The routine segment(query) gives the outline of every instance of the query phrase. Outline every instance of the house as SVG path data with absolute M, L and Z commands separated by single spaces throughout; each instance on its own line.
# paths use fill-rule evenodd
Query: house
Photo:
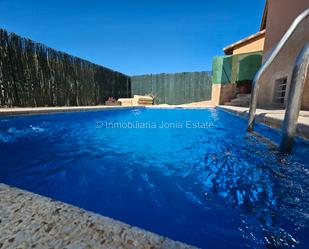
M 246 106 L 249 105 L 252 80 L 262 63 L 265 38 L 265 29 L 258 32 L 232 44 L 223 49 L 225 56 L 217 56 L 213 58 L 213 97 L 215 104 L 229 104 L 242 105 Z M 240 98 L 236 99 L 237 96 L 241 96 Z
M 250 85 L 257 71 L 286 32 L 297 16 L 305 10 L 309 8 L 309 0 L 266 0 L 259 32 L 238 41 L 224 48 L 225 56 L 218 56 L 213 58 L 213 97 L 217 99 L 217 104 L 225 104 L 223 103 L 238 105 L 249 105 L 250 95 L 239 97 L 243 99 L 233 99 L 238 96 L 237 93 L 250 93 L 251 90 Z M 309 18 L 307 18 L 297 28 L 289 40 L 279 54 L 277 58 L 265 72 L 261 78 L 258 102 L 258 106 L 277 107 L 283 108 L 286 104 L 294 64 L 298 54 L 306 42 L 309 42 Z M 307 78 L 305 86 L 305 90 L 303 94 L 302 109 L 309 109 L 309 83 Z
M 237 42 L 233 43 L 233 44 L 228 46 L 223 49 L 226 56 L 227 55 L 234 55 L 248 53 L 261 52 L 264 50 L 265 36 L 265 29 L 263 29 L 258 32 Z
M 287 100 L 292 74 L 296 58 L 300 51 L 309 40 L 309 18 L 306 18 L 296 29 L 291 38 L 287 42 L 279 54 L 277 58 L 270 66 L 263 75 L 261 79 L 258 101 L 258 105 L 262 106 L 285 107 Z M 309 8 L 309 0 L 267 0 L 265 6 L 260 29 L 265 31 L 265 40 L 263 54 L 263 61 L 266 60 L 271 52 L 286 32 L 295 19 L 299 15 L 304 11 Z M 309 109 L 309 78 L 307 77 L 303 94 L 302 103 L 302 109 Z

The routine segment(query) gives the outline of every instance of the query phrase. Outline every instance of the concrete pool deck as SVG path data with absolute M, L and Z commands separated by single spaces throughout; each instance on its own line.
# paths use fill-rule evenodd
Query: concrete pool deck
M 268 126 L 278 129 L 280 129 L 283 121 L 284 120 L 285 110 L 281 109 L 262 109 L 260 108 L 256 110 L 256 121 L 259 122 L 266 124 Z M 299 116 L 297 130 L 297 136 L 307 139 L 309 139 L 309 111 L 301 111 Z M 247 107 L 228 106 L 224 105 L 217 106 L 217 108 L 245 117 L 248 117 L 249 112 L 249 108 Z
M 6 249 L 39 248 L 55 248 L 78 249 L 96 248 L 113 249 L 144 249 L 157 248 L 168 249 L 172 248 L 179 249 L 190 249 L 195 247 L 163 237 L 109 218 L 45 197 L 0 183 L 0 248 Z

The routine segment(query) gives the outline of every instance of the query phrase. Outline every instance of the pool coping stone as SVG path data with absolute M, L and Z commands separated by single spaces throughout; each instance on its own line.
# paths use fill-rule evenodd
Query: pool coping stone
M 7 249 L 38 248 L 55 248 L 78 249 L 96 248 L 113 249 L 154 249 L 158 248 L 163 249 L 173 248 L 178 249 L 192 249 L 196 247 L 172 240 L 167 238 L 101 215 L 46 197 L 0 183 L 0 248 Z
M 268 126 L 277 129 L 281 129 L 282 124 L 284 119 L 285 110 L 281 109 L 264 109 L 260 108 L 256 110 L 256 113 L 255 120 Z M 297 136 L 302 138 L 306 140 L 309 140 L 309 111 L 301 111 L 299 116 L 296 134 Z M 248 107 L 226 106 L 221 105 L 216 107 L 217 109 L 229 112 L 243 117 L 248 118 L 249 113 L 249 109 Z

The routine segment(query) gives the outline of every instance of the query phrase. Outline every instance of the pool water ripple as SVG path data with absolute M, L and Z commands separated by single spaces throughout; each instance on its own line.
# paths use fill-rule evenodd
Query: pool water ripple
M 69 203 L 181 241 L 205 248 L 308 248 L 309 218 L 309 147 L 307 142 L 298 139 L 292 155 L 282 155 L 255 136 L 246 132 L 246 120 L 216 109 L 151 109 L 133 108 L 129 109 L 0 118 L 0 182 L 6 183 Z M 163 122 L 170 125 L 173 121 L 184 126 L 180 128 L 131 128 L 107 128 L 105 122 L 136 123 L 150 122 L 159 125 Z M 257 124 L 256 130 L 264 136 L 278 143 L 280 138 L 278 131 Z M 186 121 L 206 123 L 206 127 L 197 129 L 186 127 Z

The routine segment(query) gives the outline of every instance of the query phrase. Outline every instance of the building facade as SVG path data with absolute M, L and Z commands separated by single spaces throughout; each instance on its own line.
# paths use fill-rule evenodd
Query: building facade
M 306 18 L 297 28 L 291 37 L 278 55 L 278 56 L 262 76 L 260 84 L 260 92 L 258 100 L 258 104 L 262 106 L 285 107 L 287 102 L 288 94 L 292 76 L 293 69 L 297 56 L 306 43 L 309 42 L 309 18 Z M 263 62 L 267 59 L 271 52 L 281 39 L 295 19 L 299 15 L 304 11 L 309 8 L 309 0 L 267 0 L 265 6 L 261 26 L 261 30 L 266 30 L 265 35 L 265 40 L 263 56 Z M 307 77 L 303 94 L 302 103 L 302 109 L 309 109 L 309 78 Z
M 260 28 L 260 31 L 254 34 L 224 48 L 225 56 L 220 56 L 214 57 L 213 64 L 213 91 L 217 104 L 222 104 L 235 97 L 238 92 L 237 85 L 242 82 L 250 83 L 263 62 L 265 61 L 286 32 L 297 16 L 309 8 L 309 0 L 266 0 Z M 284 108 L 287 102 L 294 64 L 297 56 L 306 43 L 309 42 L 309 18 L 302 21 L 280 52 L 277 57 L 264 73 L 261 78 L 258 100 L 259 107 L 275 107 Z M 302 109 L 309 110 L 309 78 L 307 77 L 302 99 Z M 245 77 L 238 77 L 245 74 Z

